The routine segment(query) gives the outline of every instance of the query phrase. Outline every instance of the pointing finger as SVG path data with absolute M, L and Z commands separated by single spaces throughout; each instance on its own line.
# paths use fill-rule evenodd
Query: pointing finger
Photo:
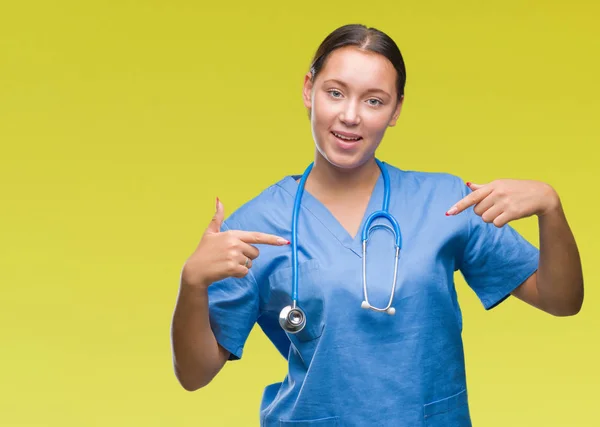
M 483 185 L 476 184 L 471 182 L 467 182 L 466 185 L 473 191 L 475 191 L 483 187 Z
M 264 244 L 280 246 L 290 244 L 290 242 L 282 237 L 270 234 L 258 232 L 252 232 L 237 230 L 232 230 L 231 233 L 242 241 L 246 243 L 253 244 Z
M 454 205 L 446 212 L 446 216 L 455 215 L 460 213 L 469 207 L 476 204 L 480 202 L 491 193 L 491 188 L 487 188 L 482 186 L 480 188 L 474 191 L 462 199 Z

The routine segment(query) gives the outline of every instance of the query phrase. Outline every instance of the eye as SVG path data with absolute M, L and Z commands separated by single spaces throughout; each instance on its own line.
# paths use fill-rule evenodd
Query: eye
M 342 95 L 340 91 L 333 89 L 326 91 L 334 98 L 338 98 Z
M 371 106 L 379 106 L 384 104 L 380 101 L 381 100 L 376 99 L 369 99 L 368 102 L 369 102 Z

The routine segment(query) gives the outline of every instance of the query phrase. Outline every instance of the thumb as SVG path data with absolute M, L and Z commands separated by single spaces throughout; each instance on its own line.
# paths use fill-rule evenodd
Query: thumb
M 222 223 L 224 219 L 224 207 L 217 196 L 216 203 L 216 211 L 207 229 L 207 233 L 219 233 L 221 229 Z

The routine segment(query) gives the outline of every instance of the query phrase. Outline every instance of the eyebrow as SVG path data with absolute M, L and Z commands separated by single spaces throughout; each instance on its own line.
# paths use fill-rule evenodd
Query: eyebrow
M 329 79 L 325 81 L 324 80 L 324 84 L 332 83 L 336 84 L 345 88 L 348 88 L 347 84 L 339 80 L 335 79 Z M 371 88 L 366 91 L 368 93 L 381 93 L 387 96 L 392 97 L 389 93 L 382 89 L 376 88 Z

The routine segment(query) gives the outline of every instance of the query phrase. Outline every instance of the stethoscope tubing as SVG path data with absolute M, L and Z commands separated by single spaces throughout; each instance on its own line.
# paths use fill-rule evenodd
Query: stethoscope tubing
M 382 173 L 384 184 L 384 197 L 382 209 L 371 214 L 366 220 L 361 233 L 363 256 L 363 289 L 364 299 L 360 307 L 380 312 L 386 312 L 391 315 L 395 314 L 395 309 L 391 306 L 394 297 L 396 286 L 399 255 L 402 244 L 400 227 L 397 221 L 389 212 L 390 187 L 388 171 L 383 163 L 377 159 L 375 160 Z M 395 234 L 395 262 L 393 282 L 389 302 L 385 308 L 373 307 L 368 300 L 366 277 L 366 247 L 369 236 L 372 231 L 380 227 L 387 228 Z M 300 180 L 296 194 L 293 208 L 291 233 L 292 259 L 292 291 L 291 295 L 292 305 L 283 308 L 280 314 L 280 324 L 288 333 L 296 333 L 303 329 L 306 323 L 306 315 L 298 305 L 298 232 L 298 218 L 301 206 L 301 202 L 306 181 L 314 165 L 313 161 L 307 167 Z M 384 218 L 388 220 L 392 227 L 381 224 L 371 225 L 377 218 Z

